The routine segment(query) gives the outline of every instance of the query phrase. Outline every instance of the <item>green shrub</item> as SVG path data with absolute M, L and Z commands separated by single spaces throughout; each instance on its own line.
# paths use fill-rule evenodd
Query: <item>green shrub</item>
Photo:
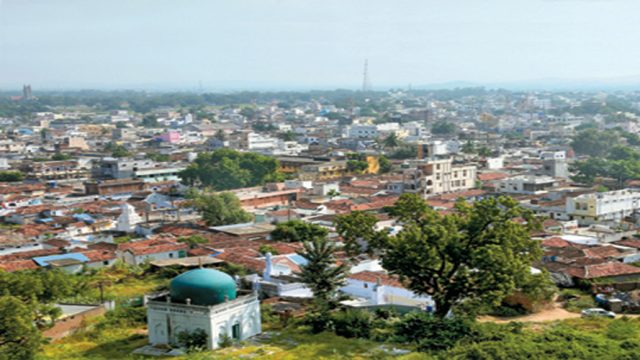
M 146 324 L 146 308 L 142 307 L 124 306 L 119 306 L 105 314 L 105 320 L 102 324 L 109 327 L 131 327 Z
M 222 334 L 220 337 L 219 343 L 218 344 L 220 348 L 227 348 L 233 345 L 233 339 L 229 336 L 226 334 Z
M 417 344 L 420 351 L 439 351 L 448 349 L 452 347 L 461 339 L 471 334 L 471 327 L 467 320 L 456 318 L 452 318 L 440 319 L 426 312 L 413 312 L 405 315 L 395 326 L 396 334 L 397 339 L 403 342 L 409 342 Z
M 369 338 L 372 327 L 372 316 L 368 311 L 362 310 L 348 310 L 335 313 L 332 316 L 332 320 L 336 334 L 348 338 Z
M 489 314 L 502 317 L 513 317 L 523 315 L 527 313 L 526 309 L 519 305 L 511 306 L 504 304 L 491 310 Z
M 177 340 L 178 344 L 186 349 L 190 352 L 195 351 L 200 351 L 206 349 L 209 336 L 206 331 L 201 329 L 197 329 L 191 332 L 187 331 L 183 331 L 177 334 Z
M 311 332 L 315 334 L 328 330 L 331 330 L 333 327 L 332 319 L 329 313 L 325 311 L 312 311 L 305 315 L 303 323 L 311 327 Z

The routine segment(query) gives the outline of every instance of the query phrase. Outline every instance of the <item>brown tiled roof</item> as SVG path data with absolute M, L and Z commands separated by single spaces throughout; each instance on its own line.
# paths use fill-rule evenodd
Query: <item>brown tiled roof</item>
M 371 202 L 363 204 L 355 205 L 351 206 L 351 211 L 365 211 L 372 210 L 381 209 L 387 206 L 391 206 L 395 204 L 399 197 L 397 196 L 383 196 L 385 197 L 379 196 L 381 197 L 374 197 Z
M 116 251 L 118 248 L 118 244 L 105 242 L 100 242 L 96 243 L 93 243 L 88 245 L 87 247 L 92 250 L 101 250 Z
M 593 258 L 608 258 L 612 257 L 619 256 L 621 252 L 616 248 L 612 246 L 596 246 L 584 249 L 585 256 Z
M 351 279 L 374 284 L 379 283 L 386 286 L 390 286 L 394 287 L 403 288 L 404 287 L 397 277 L 392 275 L 381 272 L 367 271 L 363 271 L 347 276 Z
M 52 248 L 50 249 L 46 249 L 18 252 L 1 256 L 0 257 L 0 261 L 21 260 L 31 259 L 31 258 L 35 257 L 53 255 L 60 254 L 64 251 L 56 248 Z
M 182 250 L 188 250 L 188 245 L 184 243 L 178 243 L 172 235 L 159 235 L 150 239 L 120 244 L 118 248 L 122 251 L 128 251 L 135 255 L 139 255 L 154 254 Z
M 50 239 L 45 241 L 42 243 L 53 247 L 61 248 L 64 248 L 70 245 L 70 242 L 66 240 L 62 239 Z
M 233 264 L 241 265 L 257 273 L 261 273 L 265 270 L 265 260 L 256 258 L 256 257 L 241 253 L 237 248 L 232 250 L 225 251 L 215 257 L 217 258 Z
M 48 225 L 44 224 L 30 224 L 28 225 L 24 225 L 19 228 L 14 232 L 22 235 L 26 238 L 33 238 L 48 233 L 52 233 L 58 231 L 53 229 Z
M 625 275 L 640 274 L 640 268 L 619 262 L 609 262 L 601 264 L 589 265 L 577 268 L 575 266 L 564 271 L 577 278 L 589 279 Z
M 623 240 L 616 242 L 615 243 L 615 244 L 623 246 L 630 247 L 638 249 L 640 249 L 640 240 L 638 239 L 629 239 L 627 240 Z

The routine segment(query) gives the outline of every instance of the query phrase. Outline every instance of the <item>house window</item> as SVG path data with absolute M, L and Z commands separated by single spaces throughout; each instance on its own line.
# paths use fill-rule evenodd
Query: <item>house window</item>
M 368 284 L 366 283 L 364 283 L 364 288 L 368 288 Z
M 173 253 L 169 253 L 169 258 L 173 258 Z
M 109 265 L 109 261 L 103 261 L 103 265 Z

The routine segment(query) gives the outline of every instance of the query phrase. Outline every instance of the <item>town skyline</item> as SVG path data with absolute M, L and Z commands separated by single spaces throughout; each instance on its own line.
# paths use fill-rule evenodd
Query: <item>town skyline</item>
M 640 8 L 637 2 L 622 0 L 612 2 L 579 0 L 510 2 L 494 0 L 478 4 L 468 1 L 457 1 L 450 4 L 406 1 L 395 7 L 380 1 L 354 1 L 344 4 L 334 1 L 300 4 L 288 0 L 246 1 L 218 4 L 192 0 L 179 7 L 169 1 L 108 2 L 50 1 L 46 2 L 3 0 L 0 8 L 0 89 L 15 88 L 29 82 L 41 89 L 191 89 L 199 87 L 216 91 L 245 89 L 296 90 L 360 87 L 364 59 L 369 59 L 372 88 L 378 90 L 394 87 L 448 87 L 458 85 L 515 88 L 625 88 L 640 83 L 640 72 L 635 64 L 640 48 L 634 47 L 639 29 L 633 16 Z

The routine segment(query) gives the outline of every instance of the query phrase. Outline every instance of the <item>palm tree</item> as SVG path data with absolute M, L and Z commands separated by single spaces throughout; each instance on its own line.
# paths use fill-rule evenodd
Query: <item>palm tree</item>
M 383 146 L 386 148 L 394 148 L 399 146 L 400 145 L 400 141 L 395 133 L 392 133 L 386 137 L 383 141 Z
M 315 237 L 310 241 L 303 242 L 303 250 L 297 253 L 308 261 L 306 264 L 301 266 L 301 271 L 296 274 L 304 284 L 305 284 L 311 289 L 318 304 L 327 305 L 334 302 L 338 288 L 346 283 L 346 278 L 347 266 L 344 264 L 337 265 L 335 257 L 336 246 L 324 236 L 319 237 Z

